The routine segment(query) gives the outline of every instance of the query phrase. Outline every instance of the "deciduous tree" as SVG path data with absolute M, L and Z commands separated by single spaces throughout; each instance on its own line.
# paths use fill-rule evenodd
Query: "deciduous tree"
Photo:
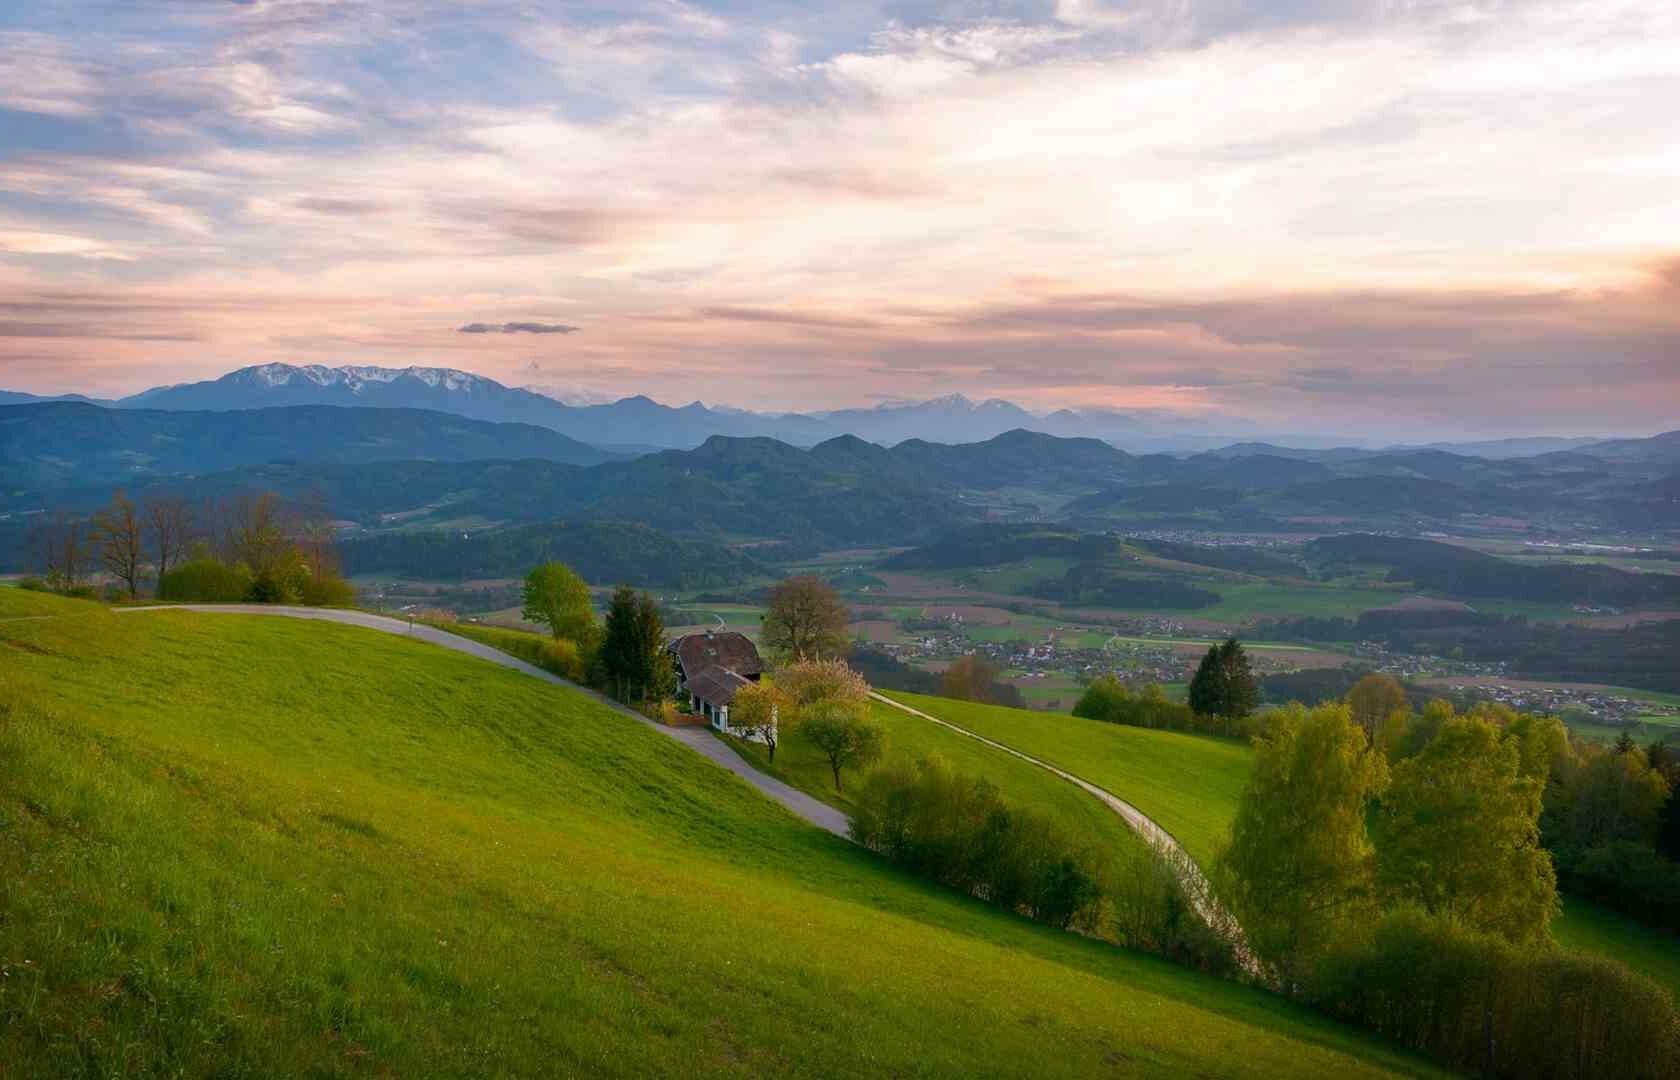
M 886 731 L 869 716 L 867 706 L 841 700 L 823 700 L 805 709 L 800 717 L 799 734 L 822 752 L 830 765 L 836 792 L 842 791 L 842 769 L 866 767 L 880 758 L 886 745 Z
M 1409 707 L 1404 689 L 1396 679 L 1387 674 L 1373 673 L 1361 677 L 1350 689 L 1346 697 L 1353 721 L 1373 743 L 1379 742 L 1379 736 L 1392 715 Z
M 596 625 L 592 600 L 586 582 L 568 566 L 558 561 L 547 561 L 531 570 L 524 580 L 522 614 L 525 619 L 546 626 L 555 639 L 569 639 L 587 649 L 595 637 Z
M 48 588 L 57 591 L 68 592 L 81 588 L 89 568 L 88 526 L 83 520 L 63 512 L 55 512 L 34 526 L 30 547 Z
M 794 710 L 802 710 L 822 701 L 840 701 L 853 704 L 860 708 L 865 707 L 870 689 L 864 678 L 841 659 L 809 660 L 788 665 L 777 673 L 777 684 Z
M 192 511 L 184 499 L 176 496 L 160 496 L 146 499 L 142 508 L 142 515 L 156 573 L 160 581 L 184 558 L 193 538 L 194 522 Z
M 729 707 L 729 726 L 747 737 L 758 739 L 766 744 L 769 760 L 773 764 L 784 721 L 790 720 L 792 711 L 786 708 L 787 703 L 779 688 L 770 683 L 760 682 L 741 687 Z
M 1543 941 L 1556 908 L 1555 875 L 1550 857 L 1538 844 L 1543 781 L 1522 773 L 1520 749 L 1491 722 L 1476 716 L 1447 719 L 1438 735 L 1414 757 L 1396 766 L 1377 821 L 1378 882 L 1383 896 L 1390 903 L 1415 903 L 1425 910 L 1516 942 Z
M 228 508 L 227 539 L 233 563 L 245 565 L 253 575 L 252 598 L 260 602 L 287 603 L 299 600 L 307 571 L 302 553 L 289 533 L 283 504 L 278 495 L 271 492 L 240 495 Z
M 108 573 L 121 582 L 130 599 L 136 598 L 145 566 L 142 519 L 139 509 L 123 492 L 117 491 L 108 505 L 96 512 L 91 522 L 91 535 L 101 562 Z
M 1323 705 L 1309 711 L 1295 705 L 1278 716 L 1256 742 L 1255 773 L 1241 799 L 1229 843 L 1219 859 L 1219 874 L 1228 889 L 1230 901 L 1260 955 L 1277 966 L 1288 989 L 1317 953 L 1353 916 L 1370 909 L 1372 857 L 1366 830 L 1367 803 L 1380 791 L 1387 775 L 1384 762 L 1341 705 Z
M 775 657 L 783 662 L 835 658 L 843 655 L 848 645 L 846 632 L 847 612 L 835 589 L 813 576 L 806 575 L 788 578 L 770 588 L 767 610 L 761 626 L 761 644 Z
M 992 689 L 998 674 L 998 669 L 980 657 L 971 655 L 957 658 L 941 676 L 941 688 L 944 696 L 960 700 L 988 703 L 993 700 Z

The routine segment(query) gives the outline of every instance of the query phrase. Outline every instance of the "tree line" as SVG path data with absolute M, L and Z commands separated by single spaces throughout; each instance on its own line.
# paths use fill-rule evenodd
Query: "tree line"
M 1501 1076 L 1663 1076 L 1680 1067 L 1680 1024 L 1666 990 L 1616 964 L 1558 950 L 1549 926 L 1558 909 L 1556 868 L 1544 841 L 1550 790 L 1575 792 L 1551 812 L 1589 829 L 1650 828 L 1659 783 L 1634 747 L 1604 765 L 1596 754 L 1582 760 L 1559 721 L 1482 706 L 1461 715 L 1444 701 L 1412 714 L 1397 686 L 1381 685 L 1382 676 L 1345 702 L 1268 712 L 1255 742 L 1255 770 L 1215 869 L 1215 881 L 1283 992 L 1429 1053 L 1453 1067 Z M 1603 782 L 1581 776 L 1600 771 Z
M 1260 699 L 1259 686 L 1246 652 L 1234 637 L 1209 647 L 1190 681 L 1185 705 L 1170 700 L 1158 684 L 1146 684 L 1134 690 L 1114 673 L 1103 673 L 1089 683 L 1071 712 L 1078 717 L 1133 726 L 1244 737 L 1256 732 L 1255 709 Z
M 854 840 L 914 873 L 1051 926 L 1093 928 L 1102 890 L 1094 853 L 1077 844 L 1068 833 L 1046 817 L 1009 804 L 991 782 L 954 773 L 942 758 L 931 756 L 912 764 L 893 764 L 874 771 L 866 779 L 850 816 L 850 833 Z
M 35 573 L 21 584 L 76 596 L 95 597 L 102 577 L 108 599 L 137 600 L 149 587 L 160 600 L 269 602 L 343 606 L 354 602 L 354 591 L 340 573 L 334 549 L 332 519 L 320 495 L 292 505 L 270 491 L 196 503 L 177 496 L 153 495 L 137 503 L 119 490 L 106 505 L 85 518 L 57 511 L 32 526 L 27 543 Z

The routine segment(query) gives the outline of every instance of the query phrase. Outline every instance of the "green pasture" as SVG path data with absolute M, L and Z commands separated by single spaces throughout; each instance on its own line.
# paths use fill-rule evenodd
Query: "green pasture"
M 1423 1071 L 1414 1059 L 1270 995 L 1029 922 L 917 882 L 801 820 L 663 734 L 577 694 L 422 642 L 334 624 L 179 611 L 127 614 L 0 589 L 0 620 L 0 641 L 0 1071 L 21 1076 L 777 1075 L 820 1076 L 1362 1075 Z

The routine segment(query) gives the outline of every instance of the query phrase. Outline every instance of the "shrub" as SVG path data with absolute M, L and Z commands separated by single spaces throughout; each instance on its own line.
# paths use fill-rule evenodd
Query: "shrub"
M 1626 840 L 1619 840 L 1587 848 L 1560 847 L 1553 850 L 1559 882 L 1569 893 L 1603 904 L 1656 927 L 1680 927 L 1680 864 L 1665 858 L 1649 846 Z
M 354 604 L 356 596 L 353 586 L 343 578 L 327 574 L 308 577 L 303 584 L 300 593 L 300 602 L 309 606 L 348 607 Z
M 1104 722 L 1151 728 L 1184 731 L 1212 730 L 1214 718 L 1197 716 L 1188 706 L 1169 700 L 1157 684 L 1147 684 L 1135 693 L 1113 673 L 1105 673 L 1090 683 L 1073 710 L 1073 715 Z
M 850 831 L 854 840 L 919 875 L 1060 928 L 1092 922 L 1103 893 L 1097 868 L 1088 852 L 1076 847 L 1066 833 L 1048 818 L 1008 805 L 990 782 L 954 774 L 936 755 L 910 766 L 896 765 L 873 772 L 865 781 L 851 818 Z
M 27 575 L 17 580 L 16 587 L 30 591 L 44 592 L 49 591 L 48 585 L 42 578 L 32 575 Z
M 230 566 L 213 558 L 198 558 L 186 562 L 162 576 L 158 584 L 158 599 L 178 601 L 221 602 L 236 602 L 248 599 L 252 590 L 252 574 L 243 564 Z
M 444 623 L 438 627 L 491 646 L 568 680 L 582 683 L 588 670 L 587 660 L 581 653 L 576 643 L 565 639 L 555 639 L 519 630 L 468 623 Z
M 1407 908 L 1386 915 L 1367 935 L 1344 940 L 1321 957 L 1304 991 L 1324 1010 L 1428 1054 L 1458 1070 L 1508 1077 L 1659 1077 L 1680 1075 L 1680 1021 L 1664 988 L 1610 960 L 1543 947 L 1522 946 Z

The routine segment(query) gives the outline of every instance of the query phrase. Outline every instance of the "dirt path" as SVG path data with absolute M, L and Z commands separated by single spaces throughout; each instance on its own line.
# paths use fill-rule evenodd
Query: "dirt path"
M 412 638 L 461 652 L 583 694 L 618 713 L 638 721 L 712 761 L 814 825 L 845 838 L 849 824 L 844 813 L 780 781 L 759 772 L 703 727 L 671 728 L 655 722 L 590 689 L 578 685 L 481 643 L 427 625 L 361 611 L 272 605 L 184 604 L 115 608 L 116 613 L 176 611 L 286 617 L 334 622 Z
M 870 696 L 878 702 L 933 723 L 1028 762 L 1073 784 L 1100 800 L 1168 861 L 1194 907 L 1206 923 L 1230 943 L 1242 967 L 1251 975 L 1262 976 L 1263 972 L 1240 926 L 1232 915 L 1219 904 L 1204 873 L 1171 834 L 1129 802 L 1093 783 L 1014 748 L 872 691 Z

